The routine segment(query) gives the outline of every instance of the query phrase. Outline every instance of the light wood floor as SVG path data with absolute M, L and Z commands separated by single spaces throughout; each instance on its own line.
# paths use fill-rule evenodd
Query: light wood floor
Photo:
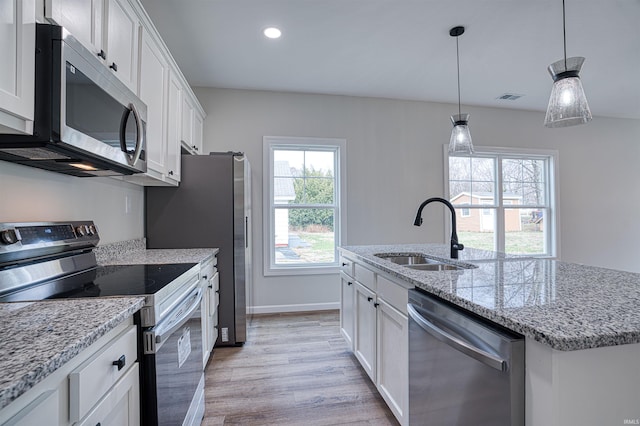
M 339 331 L 338 311 L 325 311 L 310 313 L 256 315 L 248 326 L 247 341 L 243 347 L 217 347 L 206 369 L 205 386 L 206 411 L 202 426 L 239 424 L 246 425 L 398 425 L 396 420 L 356 359 L 349 351 Z

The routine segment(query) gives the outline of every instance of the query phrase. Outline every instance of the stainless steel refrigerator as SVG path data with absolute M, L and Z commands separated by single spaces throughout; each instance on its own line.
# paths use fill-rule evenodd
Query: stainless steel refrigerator
M 246 341 L 247 297 L 251 295 L 251 210 L 250 165 L 248 159 L 241 153 L 228 152 L 205 155 L 182 155 L 181 182 L 178 188 L 154 187 L 145 187 L 145 221 L 147 248 L 219 248 L 218 265 L 220 284 L 218 339 L 216 345 L 221 346 L 241 345 Z

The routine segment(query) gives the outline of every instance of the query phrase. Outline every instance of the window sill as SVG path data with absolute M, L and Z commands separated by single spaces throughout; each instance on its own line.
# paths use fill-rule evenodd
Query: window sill
M 316 275 L 320 275 L 339 274 L 340 270 L 340 266 L 334 265 L 336 266 L 312 267 L 280 267 L 265 269 L 264 272 L 264 276 L 293 276 Z

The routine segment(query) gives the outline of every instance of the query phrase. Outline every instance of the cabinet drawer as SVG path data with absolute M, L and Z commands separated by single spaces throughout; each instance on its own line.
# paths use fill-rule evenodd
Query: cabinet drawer
M 371 290 L 376 292 L 376 286 L 375 273 L 372 271 L 358 264 L 355 264 L 355 279 L 362 284 Z
M 82 418 L 131 367 L 137 360 L 137 331 L 135 326 L 130 326 L 122 334 L 106 345 L 77 368 L 69 374 L 70 410 L 70 422 L 75 422 Z M 116 361 L 124 359 L 124 366 L 113 365 Z
M 140 414 L 139 401 L 140 396 L 139 391 L 139 365 L 136 361 L 129 370 L 113 387 L 86 417 L 76 426 L 92 426 L 99 425 L 104 426 L 111 425 L 128 426 L 139 425 Z
M 407 316 L 408 290 L 402 286 L 389 280 L 379 274 L 377 277 L 377 295 L 389 304 Z
M 346 258 L 342 257 L 340 260 L 341 270 L 343 272 L 353 278 L 354 274 L 353 268 L 354 266 L 354 262 Z
M 215 268 L 214 262 L 207 262 L 206 264 L 202 266 L 200 274 L 203 280 L 210 280 L 214 275 L 217 271 L 216 266 Z

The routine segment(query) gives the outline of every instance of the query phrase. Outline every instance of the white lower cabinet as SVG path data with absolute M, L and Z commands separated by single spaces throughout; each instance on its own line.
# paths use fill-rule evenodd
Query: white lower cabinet
M 344 273 L 341 273 L 341 294 L 340 325 L 341 333 L 348 345 L 350 350 L 354 350 L 354 326 L 355 322 L 353 305 L 355 296 L 355 286 L 353 278 Z
M 201 275 L 203 292 L 202 307 L 202 330 L 203 352 L 203 368 L 205 368 L 209 359 L 218 335 L 217 329 L 218 321 L 219 289 L 219 274 L 216 267 L 218 258 L 214 257 L 212 261 L 207 262 L 202 266 Z
M 355 311 L 356 322 L 355 325 L 355 342 L 354 351 L 357 358 L 371 379 L 375 382 L 376 378 L 376 305 L 376 294 L 358 282 L 356 282 Z
M 375 384 L 377 389 L 401 425 L 408 425 L 408 318 L 406 314 L 407 292 L 412 286 L 407 283 L 398 283 L 383 275 L 382 271 L 373 271 L 370 266 L 355 263 L 355 280 L 352 286 L 348 285 L 350 277 L 341 272 L 341 331 L 346 341 L 350 344 L 347 322 L 353 317 L 353 352 L 367 374 Z M 348 291 L 353 286 L 353 291 Z
M 407 424 L 408 406 L 408 317 L 382 299 L 378 297 L 377 320 L 377 387 L 380 393 L 401 424 Z
M 137 329 L 130 317 L 54 372 L 0 411 L 0 426 L 10 426 L 57 425 L 62 426 L 89 425 L 136 426 L 140 424 L 140 399 L 139 366 L 137 359 Z

